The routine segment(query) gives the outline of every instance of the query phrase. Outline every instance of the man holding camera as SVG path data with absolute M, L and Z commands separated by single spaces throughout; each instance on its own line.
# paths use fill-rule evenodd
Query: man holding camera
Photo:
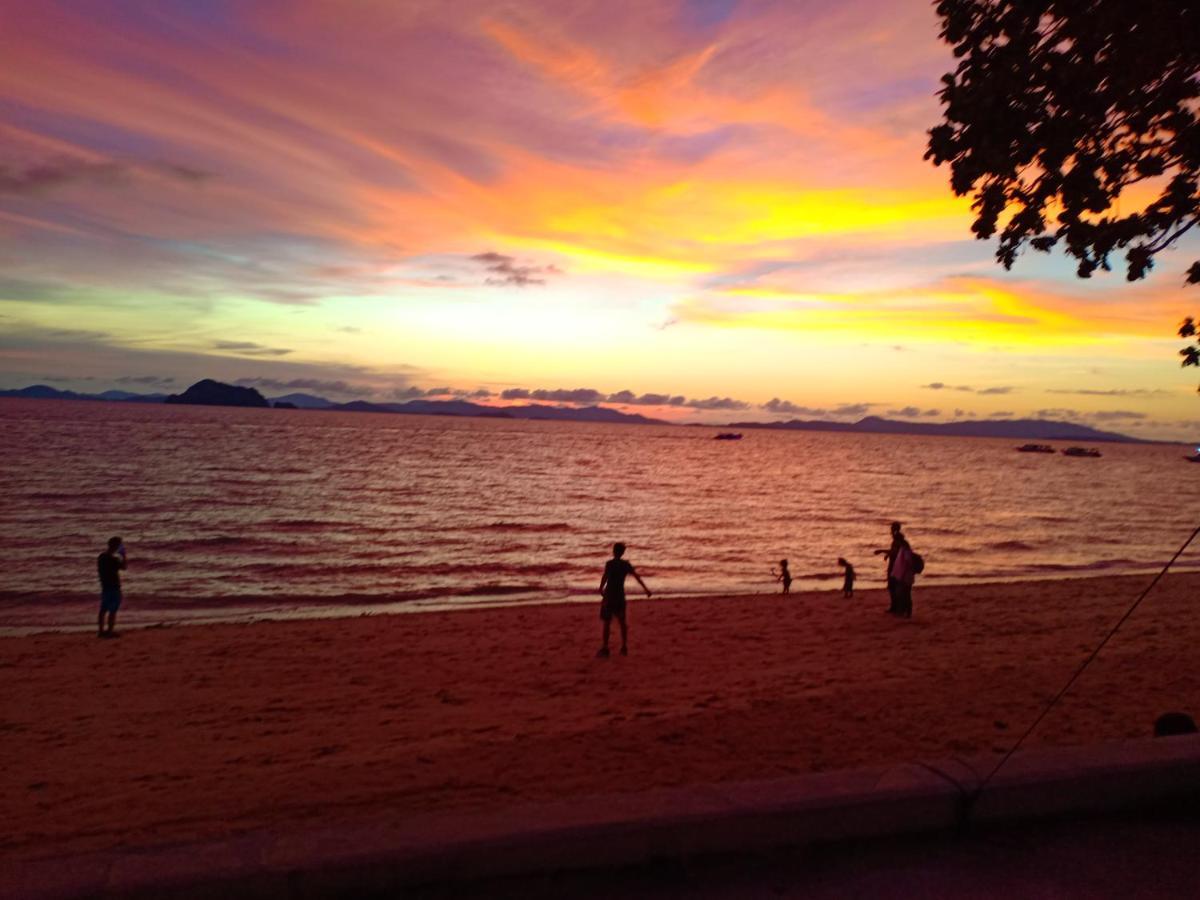
M 98 620 L 98 638 L 116 638 L 115 621 L 122 599 L 120 571 L 126 568 L 126 554 L 121 537 L 111 537 L 108 542 L 107 549 L 98 556 L 97 565 L 101 591 L 100 608 Z

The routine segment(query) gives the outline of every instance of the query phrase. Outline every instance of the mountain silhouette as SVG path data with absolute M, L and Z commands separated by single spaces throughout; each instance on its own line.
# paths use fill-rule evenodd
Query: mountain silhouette
M 774 423 L 748 422 L 730 423 L 730 428 L 818 431 L 833 431 L 846 433 L 901 434 L 936 436 L 990 437 L 1014 439 L 1072 440 L 1138 443 L 1148 442 L 1137 438 L 1113 432 L 1109 432 L 1074 423 L 1040 419 L 1001 419 L 967 420 L 945 423 L 932 423 L 891 420 L 875 416 L 869 416 L 853 423 L 834 422 L 819 420 L 794 420 Z
M 869 416 L 852 423 L 823 420 L 794 420 L 779 422 L 733 422 L 718 427 L 733 429 L 824 431 L 847 433 L 982 437 L 1013 439 L 1143 443 L 1159 443 L 1074 423 L 1042 419 L 996 419 L 966 420 L 944 423 L 913 422 Z M 668 425 L 666 421 L 599 406 L 572 407 L 531 404 L 520 406 L 493 407 L 462 400 L 416 400 L 388 403 L 359 400 L 341 403 L 314 394 L 294 393 L 271 399 L 303 409 L 392 414 L 449 416 Z M 182 395 L 138 394 L 116 390 L 95 394 L 83 394 L 39 384 L 13 390 L 0 390 L 0 397 L 154 403 L 217 405 L 266 407 L 272 404 L 256 390 L 205 379 L 189 387 Z
M 192 385 L 179 395 L 169 395 L 164 402 L 168 404 L 249 407 L 270 407 L 268 401 L 254 388 L 236 386 L 223 383 L 210 379 L 204 379 Z
M 268 398 L 274 405 L 281 402 L 290 404 L 298 409 L 324 409 L 335 405 L 334 402 L 320 396 L 298 392 L 280 396 Z

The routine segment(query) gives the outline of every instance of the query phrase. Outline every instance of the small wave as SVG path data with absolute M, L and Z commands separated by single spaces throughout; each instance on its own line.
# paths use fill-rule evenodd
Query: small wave
M 499 596 L 526 593 L 533 593 L 545 590 L 545 586 L 539 584 L 517 585 L 496 584 L 484 584 L 456 590 L 448 590 L 445 595 L 476 596 Z
M 175 507 L 194 507 L 206 510 L 230 508 L 239 508 L 250 507 L 261 508 L 264 502 L 262 498 L 237 499 L 228 495 L 214 496 L 196 497 L 175 501 Z
M 36 609 L 86 603 L 90 605 L 96 601 L 97 591 L 0 591 L 0 609 L 28 607 Z
M 797 573 L 793 573 L 793 580 L 798 582 L 815 581 L 825 581 L 840 580 L 844 579 L 844 571 L 839 569 L 835 571 L 809 571 Z M 856 566 L 856 579 L 861 579 Z M 873 569 L 872 574 L 875 574 Z
M 1030 544 L 1017 540 L 1010 540 L 993 543 L 988 545 L 986 549 L 1002 551 L 1028 551 L 1037 549 Z
M 353 557 L 317 558 L 310 560 L 293 558 L 277 561 L 253 559 L 240 563 L 228 563 L 225 569 L 229 577 L 245 580 L 259 577 L 287 579 L 290 583 L 300 579 L 317 578 L 329 580 L 383 576 L 390 582 L 427 578 L 443 580 L 449 577 L 462 577 L 478 567 L 463 563 L 447 562 L 415 564 L 394 560 L 375 561 Z M 486 567 L 486 572 L 497 577 L 550 577 L 561 579 L 577 573 L 569 566 L 559 563 L 538 564 L 491 564 Z
M 359 576 L 376 573 L 392 575 L 409 574 L 404 571 L 405 567 L 395 566 L 382 563 L 367 563 L 357 564 L 347 561 L 342 561 L 335 565 L 325 561 L 303 562 L 288 560 L 277 562 L 251 562 L 228 566 L 228 577 L 244 579 L 248 576 L 281 576 L 292 580 L 316 577 L 324 579 L 334 579 L 345 576 Z M 457 567 L 447 567 L 447 573 Z
M 134 573 L 145 571 L 165 571 L 184 568 L 194 565 L 194 563 L 174 560 L 152 555 L 139 555 L 131 560 L 130 565 Z
M 575 527 L 566 522 L 544 523 L 527 523 L 500 521 L 484 525 L 475 526 L 469 529 L 473 531 L 539 532 L 547 532 L 574 531 Z
M 1028 567 L 1031 571 L 1060 572 L 1067 572 L 1106 571 L 1116 569 L 1141 569 L 1161 565 L 1161 561 L 1151 562 L 1129 559 L 1111 559 L 1107 560 L 1100 560 L 1084 563 L 1049 563 L 1033 564 Z
M 374 547 L 367 544 L 364 548 L 343 550 L 339 548 L 336 552 L 342 554 L 342 558 L 358 561 L 374 562 L 381 561 L 396 561 L 421 555 L 425 548 L 408 548 L 388 546 L 384 547 Z
M 37 491 L 25 495 L 25 499 L 40 500 L 60 500 L 64 499 L 77 500 L 92 500 L 111 499 L 110 495 L 100 492 L 93 493 L 70 491 Z
M 921 536 L 942 536 L 955 537 L 962 536 L 970 532 L 966 529 L 947 525 L 937 526 L 928 526 L 922 525 L 919 529 Z
M 363 535 L 379 535 L 391 533 L 396 529 L 364 524 L 354 521 L 330 519 L 316 519 L 270 519 L 255 523 L 254 528 L 269 531 L 312 533 L 326 533 L 334 531 L 345 532 Z
M 147 549 L 151 551 L 186 552 L 195 550 L 216 549 L 249 549 L 260 547 L 263 543 L 260 539 L 256 539 L 229 535 L 218 535 L 206 537 L 186 538 L 147 543 Z
M 338 527 L 346 524 L 332 522 L 328 520 L 312 519 L 270 519 L 257 523 L 255 527 L 285 531 L 312 531 L 325 530 L 331 527 Z

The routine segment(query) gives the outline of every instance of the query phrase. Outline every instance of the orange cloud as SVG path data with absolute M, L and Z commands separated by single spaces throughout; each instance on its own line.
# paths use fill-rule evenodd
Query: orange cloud
M 158 345 L 198 333 L 236 335 L 305 353 L 347 353 L 358 361 L 386 360 L 406 345 L 440 375 L 520 379 L 608 369 L 595 337 L 636 342 L 649 379 L 667 365 L 699 383 L 715 353 L 739 360 L 743 393 L 789 358 L 798 331 L 834 346 L 882 333 L 910 345 L 1026 348 L 1069 355 L 1099 342 L 1169 340 L 1180 311 L 1172 290 L 1005 277 L 992 268 L 987 247 L 970 241 L 968 202 L 952 198 L 943 173 L 921 161 L 926 128 L 937 118 L 936 77 L 952 64 L 930 5 L 851 0 L 836 4 L 741 4 L 720 21 L 696 23 L 677 0 L 623 4 L 466 0 L 452 4 L 364 2 L 182 5 L 168 22 L 148 7 L 126 5 L 101 21 L 80 4 L 23 4 L 6 17 L 0 103 L 20 112 L 0 127 L 0 166 L 20 172 L 59 156 L 126 173 L 120 179 L 76 178 L 6 197 L 0 225 L 8 251 L 6 278 L 76 300 L 88 317 L 128 303 L 122 334 Z M 521 266 L 558 267 L 565 275 L 524 291 L 482 288 L 487 274 L 458 264 L 484 252 L 515 257 Z M 51 305 L 27 301 L 5 310 L 44 323 L 78 314 L 68 298 Z M 342 352 L 327 337 L 344 324 L 363 335 Z M 1040 257 L 1024 269 L 1061 276 L 1069 267 Z M 203 180 L 169 176 L 184 169 L 212 173 Z M 712 328 L 663 328 L 672 318 Z
M 678 305 L 673 312 L 679 320 L 733 327 L 746 327 L 861 337 L 886 333 L 890 339 L 920 343 L 961 342 L 1020 350 L 1038 347 L 1064 349 L 1074 346 L 1170 337 L 1179 315 L 1177 299 L 1162 291 L 1089 296 L 1077 291 L 1055 291 L 1036 283 L 980 277 L 948 277 L 928 285 L 887 291 L 811 292 L 761 285 L 734 286 L 694 297 Z

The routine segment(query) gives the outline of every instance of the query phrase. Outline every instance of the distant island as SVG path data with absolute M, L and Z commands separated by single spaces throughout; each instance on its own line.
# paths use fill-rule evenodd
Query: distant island
M 360 400 L 340 403 L 313 394 L 295 393 L 267 399 L 255 389 L 204 379 L 178 395 L 138 394 L 116 390 L 93 394 L 64 391 L 45 385 L 32 385 L 22 389 L 0 390 L 0 397 L 205 405 L 354 412 L 386 414 L 500 418 L 509 419 L 667 425 L 674 423 L 599 406 L 570 407 L 533 404 L 517 406 L 493 407 L 462 400 L 413 400 L 400 403 L 379 403 Z M 744 429 L 789 430 L 873 434 L 897 434 L 1091 442 L 1158 443 L 1074 423 L 1040 419 L 1003 419 L 963 420 L 946 423 L 913 422 L 869 416 L 853 423 L 819 420 L 792 420 L 784 422 L 736 422 L 713 427 Z
M 296 393 L 268 399 L 255 389 L 204 379 L 177 395 L 140 395 L 122 391 L 107 391 L 95 395 L 60 390 L 46 385 L 32 385 L 22 389 L 0 390 L 0 397 L 16 397 L 29 399 L 164 403 L 180 405 L 198 405 L 312 410 L 515 419 L 669 425 L 666 421 L 598 406 L 566 407 L 532 404 L 519 406 L 493 407 L 461 400 L 415 400 L 398 403 L 381 403 L 362 400 L 338 403 L 316 395 Z
M 963 420 L 946 423 L 909 422 L 869 416 L 853 423 L 843 423 L 819 420 L 795 420 L 774 423 L 752 422 L 730 423 L 730 428 L 815 431 L 828 431 L 877 434 L 900 434 L 936 436 L 992 437 L 996 438 L 1137 443 L 1157 443 L 1113 432 L 1104 431 L 1074 423 L 1040 419 L 1003 419 Z
M 0 390 L 0 397 L 18 397 L 30 399 L 71 400 L 162 403 L 166 398 L 166 394 L 140 394 L 119 390 L 110 390 L 95 394 L 87 394 L 61 390 L 42 384 L 38 384 L 19 389 Z
M 163 402 L 170 404 L 267 408 L 271 404 L 254 388 L 230 385 L 210 379 L 204 379 L 192 385 L 180 395 L 168 395 Z
M 364 401 L 354 401 L 342 404 L 330 404 L 322 409 L 359 412 L 457 416 L 538 420 L 606 422 L 620 424 L 647 424 L 666 425 L 672 423 L 636 414 L 630 414 L 599 406 L 563 407 L 535 404 L 517 406 L 493 407 L 460 400 L 414 400 L 401 403 L 375 403 Z

